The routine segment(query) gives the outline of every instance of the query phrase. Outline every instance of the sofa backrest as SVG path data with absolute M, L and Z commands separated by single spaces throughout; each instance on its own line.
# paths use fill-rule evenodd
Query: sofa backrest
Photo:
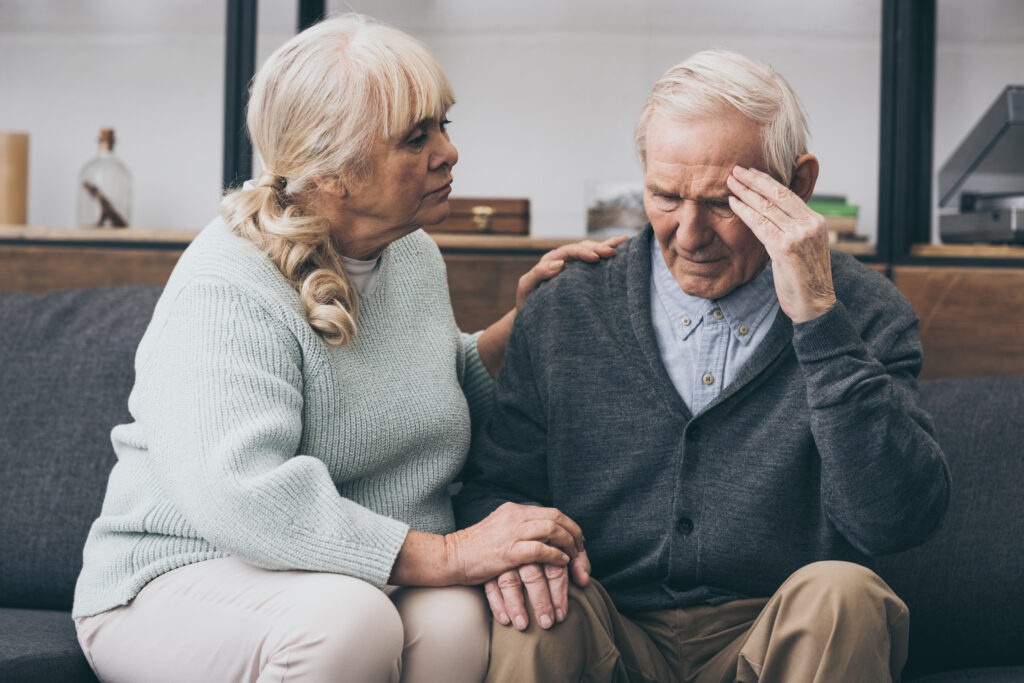
M 934 417 L 938 439 L 950 463 L 953 485 L 949 508 L 940 530 L 923 546 L 901 554 L 879 559 L 878 571 L 910 608 L 910 656 L 905 674 L 918 675 L 940 670 L 981 666 L 1024 665 L 1024 505 L 1021 494 L 1024 487 L 1024 377 L 1013 378 L 947 379 L 920 382 L 922 405 Z
M 142 286 L 65 291 L 42 295 L 0 293 L 0 558 L 0 606 L 70 609 L 75 581 L 82 565 L 82 549 L 89 527 L 100 511 L 108 475 L 115 459 L 110 440 L 111 427 L 130 420 L 126 402 L 134 380 L 134 352 L 150 319 L 161 288 Z

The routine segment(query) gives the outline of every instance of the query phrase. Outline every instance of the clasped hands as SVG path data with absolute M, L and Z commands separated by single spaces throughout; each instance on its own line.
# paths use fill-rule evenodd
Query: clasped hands
M 484 583 L 486 596 L 495 620 L 504 625 L 512 624 L 521 631 L 530 623 L 524 596 L 529 600 L 540 627 L 546 628 L 565 619 L 568 608 L 568 592 L 570 576 L 580 587 L 589 584 L 590 564 L 583 546 L 584 538 L 579 526 L 571 519 L 556 509 L 505 503 L 479 523 L 444 537 L 452 564 L 460 568 L 459 582 L 465 584 Z

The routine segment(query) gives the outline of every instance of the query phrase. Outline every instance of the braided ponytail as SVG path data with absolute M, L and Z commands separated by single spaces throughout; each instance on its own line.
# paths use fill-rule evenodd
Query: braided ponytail
M 329 237 L 329 228 L 326 219 L 314 216 L 303 216 L 298 206 L 290 203 L 286 189 L 287 179 L 265 170 L 251 188 L 236 189 L 225 196 L 220 205 L 221 216 L 234 232 L 248 239 L 261 249 L 298 291 L 310 324 L 329 344 L 345 345 L 355 338 L 358 313 L 358 297 L 356 289 L 342 267 L 340 258 Z

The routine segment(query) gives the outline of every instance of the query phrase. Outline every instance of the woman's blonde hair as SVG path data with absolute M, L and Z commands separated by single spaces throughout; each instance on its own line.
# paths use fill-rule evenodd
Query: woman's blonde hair
M 247 112 L 247 129 L 266 169 L 253 184 L 227 192 L 220 205 L 220 213 L 231 229 L 261 247 L 299 293 L 310 324 L 329 344 L 345 345 L 355 337 L 359 295 L 342 267 L 340 256 L 331 239 L 329 221 L 305 211 L 299 196 L 316 190 L 314 178 L 361 178 L 370 172 L 371 150 L 377 138 L 392 143 L 423 119 L 440 117 L 454 102 L 453 91 L 443 71 L 423 45 L 405 33 L 359 15 L 347 14 L 325 20 L 296 35 L 273 53 L 253 78 Z
M 645 164 L 647 127 L 653 114 L 658 113 L 683 122 L 706 120 L 735 110 L 760 125 L 763 152 L 770 174 L 784 184 L 789 184 L 796 159 L 807 152 L 807 121 L 799 101 L 787 82 L 768 65 L 760 64 L 734 52 L 717 49 L 699 52 L 668 70 L 655 85 L 645 103 L 634 133 L 634 144 L 642 164 Z

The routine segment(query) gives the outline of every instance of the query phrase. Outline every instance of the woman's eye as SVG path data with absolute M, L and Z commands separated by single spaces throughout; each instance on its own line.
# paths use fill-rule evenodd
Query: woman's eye
M 427 134 L 421 134 L 409 140 L 408 144 L 413 147 L 420 147 L 424 146 L 427 140 Z
M 451 121 L 447 119 L 442 119 L 439 125 L 441 132 L 447 132 L 447 128 L 451 123 Z

